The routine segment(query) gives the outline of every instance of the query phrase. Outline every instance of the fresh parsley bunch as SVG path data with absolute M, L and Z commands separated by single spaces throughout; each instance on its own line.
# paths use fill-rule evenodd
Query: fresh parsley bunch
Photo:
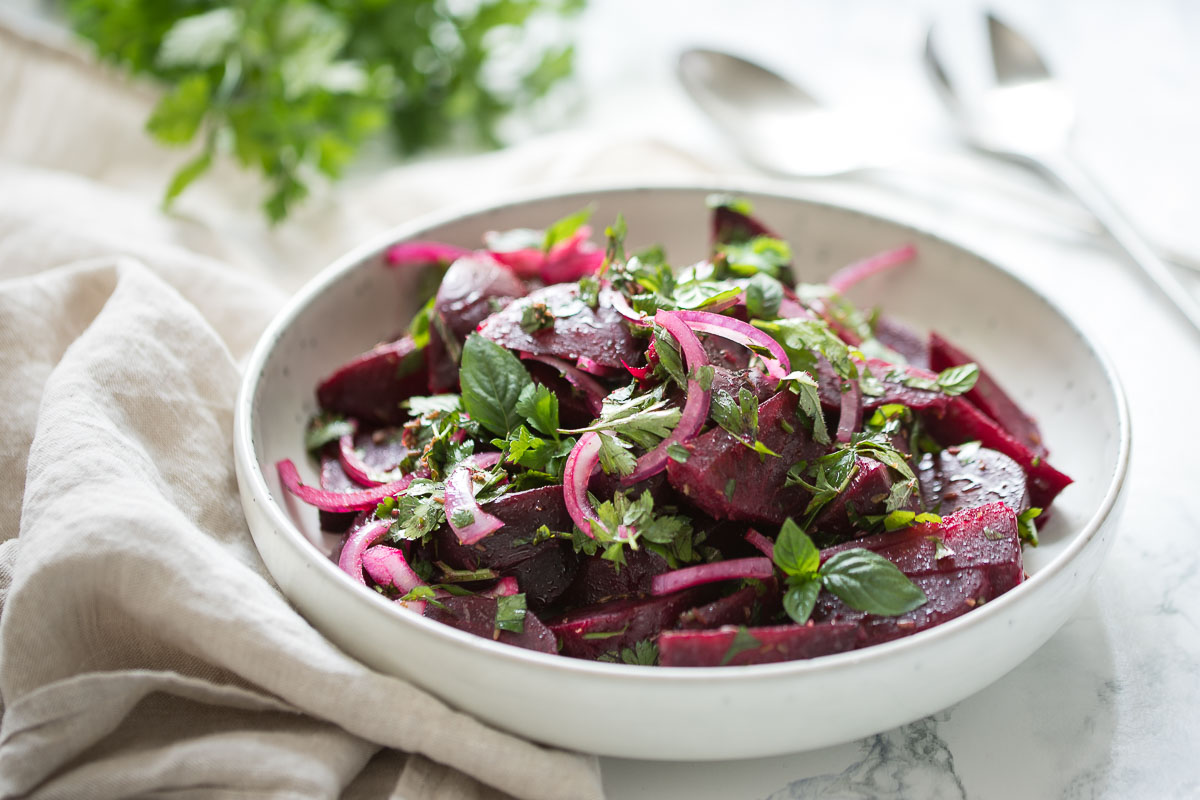
M 281 221 L 306 194 L 313 177 L 338 178 L 366 139 L 389 126 L 401 154 L 449 142 L 497 146 L 497 124 L 504 115 L 542 96 L 572 69 L 572 48 L 521 42 L 521 29 L 536 15 L 562 16 L 578 12 L 584 0 L 66 0 L 65 7 L 75 31 L 93 42 L 102 58 L 160 79 L 169 87 L 147 122 L 147 130 L 164 145 L 185 146 L 200 141 L 199 153 L 176 172 L 165 191 L 167 205 L 223 155 L 231 154 L 244 168 L 261 172 L 269 188 L 262 207 L 273 222 Z

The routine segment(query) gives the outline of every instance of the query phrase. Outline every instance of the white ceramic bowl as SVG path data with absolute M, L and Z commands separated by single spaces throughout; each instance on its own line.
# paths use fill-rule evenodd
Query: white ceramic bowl
M 269 571 L 299 611 L 336 644 L 373 667 L 408 679 L 482 720 L 535 740 L 592 753 L 634 758 L 693 760 L 763 756 L 826 746 L 878 732 L 942 709 L 990 684 L 1025 659 L 1063 624 L 1080 600 L 1108 549 L 1129 454 L 1131 425 L 1123 393 L 1108 360 L 1054 304 L 1002 269 L 951 243 L 887 220 L 785 196 L 745 191 L 764 220 L 792 243 L 801 280 L 819 281 L 845 263 L 909 241 L 918 245 L 917 261 L 860 285 L 853 296 L 863 305 L 877 304 L 921 329 L 937 328 L 979 359 L 1042 424 L 1056 466 L 1077 480 L 1059 497 L 1039 547 L 1025 552 L 1029 581 L 969 614 L 917 635 L 867 649 L 805 661 L 727 668 L 654 668 L 589 662 L 537 653 L 478 638 L 405 611 L 343 574 L 328 556 L 334 541 L 321 537 L 315 512 L 284 493 L 272 464 L 289 457 L 315 482 L 302 442 L 306 422 L 315 409 L 314 386 L 341 362 L 402 330 L 418 304 L 412 273 L 385 268 L 381 253 L 395 241 L 416 237 L 478 247 L 483 231 L 541 226 L 592 202 L 601 225 L 622 212 L 629 222 L 631 246 L 662 242 L 676 265 L 705 256 L 708 238 L 707 187 L 658 187 L 600 190 L 541 197 L 406 225 L 338 260 L 297 294 L 268 328 L 248 364 L 237 407 L 236 454 L 239 485 L 250 529 Z

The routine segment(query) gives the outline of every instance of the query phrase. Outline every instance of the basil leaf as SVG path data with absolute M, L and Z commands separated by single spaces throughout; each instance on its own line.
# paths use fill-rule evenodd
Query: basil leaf
M 979 377 L 979 368 L 974 362 L 962 365 L 954 366 L 942 371 L 936 379 L 936 384 L 945 394 L 953 396 L 963 394 L 971 390 L 975 385 Z
M 801 577 L 796 575 L 788 579 L 788 588 L 783 597 L 783 606 L 790 619 L 799 624 L 804 624 L 809 620 L 821 587 L 821 580 L 816 574 Z
M 505 348 L 486 339 L 478 334 L 471 334 L 464 345 L 460 373 L 463 409 L 479 424 L 496 434 L 505 436 L 520 424 L 523 418 L 516 407 L 523 390 L 532 384 L 532 379 L 517 357 Z
M 752 317 L 767 319 L 777 317 L 783 297 L 783 286 L 777 279 L 761 272 L 754 275 L 749 281 L 745 289 L 746 297 L 746 307 Z
M 524 624 L 527 611 L 526 596 L 522 593 L 512 595 L 497 597 L 497 608 L 495 624 L 495 631 L 508 631 L 521 634 L 524 630 Z
M 820 563 L 820 554 L 811 538 L 789 517 L 782 525 L 774 547 L 774 561 L 777 567 L 788 575 L 804 577 L 816 574 Z
M 898 616 L 919 607 L 928 601 L 925 594 L 889 560 L 873 552 L 860 548 L 854 548 L 837 553 L 829 558 L 821 568 L 820 573 L 824 587 L 853 609 L 881 616 Z

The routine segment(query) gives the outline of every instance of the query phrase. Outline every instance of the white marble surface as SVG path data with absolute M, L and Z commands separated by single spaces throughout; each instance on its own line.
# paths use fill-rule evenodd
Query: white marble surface
M 1068 624 L 1028 661 L 991 687 L 939 714 L 855 743 L 813 752 L 753 761 L 682 764 L 604 760 L 605 785 L 614 800 L 641 798 L 1153 798 L 1200 796 L 1200 516 L 1200 468 L 1191 452 L 1191 401 L 1200 394 L 1200 338 L 1102 241 L 1074 230 L 1081 217 L 1043 204 L 1031 208 L 1002 193 L 893 173 L 845 180 L 799 183 L 798 190 L 888 213 L 964 242 L 1011 268 L 1070 311 L 1105 347 L 1123 377 L 1133 412 L 1134 446 L 1126 509 L 1111 556 L 1084 603 Z M 936 153 L 954 151 L 946 122 L 924 82 L 918 59 L 925 22 L 938 13 L 963 11 L 942 2 L 907 3 L 665 2 L 649 4 L 607 0 L 588 12 L 580 52 L 589 119 L 622 135 L 651 135 L 685 149 L 724 174 L 748 173 L 689 104 L 673 80 L 671 55 L 690 43 L 716 46 L 757 57 L 830 99 L 878 104 L 888 130 Z M 1016 2 L 996 3 L 1005 16 L 1032 33 L 1080 100 L 1079 152 L 1132 215 L 1159 241 L 1200 256 L 1200 104 L 1200 5 L 1182 2 Z M 1036 180 L 1017 175 L 1023 186 L 1038 187 Z M 820 724 L 797 713 L 796 724 Z

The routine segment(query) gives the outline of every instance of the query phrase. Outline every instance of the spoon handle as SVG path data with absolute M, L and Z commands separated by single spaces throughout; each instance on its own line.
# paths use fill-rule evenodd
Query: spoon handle
M 1200 333 L 1200 306 L 1191 290 L 1184 285 L 1156 253 L 1085 167 L 1067 153 L 1051 156 L 1042 156 L 1034 163 L 1075 196 L 1096 218 L 1115 242 L 1156 286 L 1164 297 L 1184 315 L 1196 331 Z

